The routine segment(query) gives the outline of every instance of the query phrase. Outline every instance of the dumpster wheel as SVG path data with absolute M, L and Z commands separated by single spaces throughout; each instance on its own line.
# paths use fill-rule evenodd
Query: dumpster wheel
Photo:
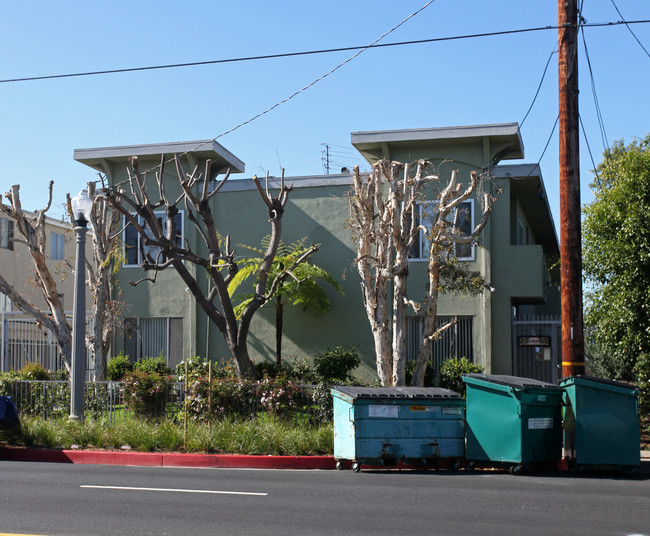
M 510 467 L 510 473 L 513 475 L 518 475 L 522 474 L 523 470 L 524 469 L 523 464 L 515 464 Z
M 352 468 L 353 472 L 357 473 L 360 472 L 361 467 L 360 463 L 356 462 L 355 461 L 352 465 Z
M 335 467 L 337 471 L 338 471 L 342 470 L 344 466 L 343 461 L 337 459 Z

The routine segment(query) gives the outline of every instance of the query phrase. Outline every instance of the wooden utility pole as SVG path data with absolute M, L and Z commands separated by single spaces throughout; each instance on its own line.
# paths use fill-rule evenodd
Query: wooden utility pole
M 559 147 L 560 169 L 560 210 L 561 228 L 560 232 L 561 276 L 562 354 L 562 376 L 566 377 L 585 373 L 582 304 L 582 273 L 581 250 L 579 152 L 578 62 L 577 45 L 578 19 L 577 0 L 558 0 L 558 19 L 559 33 L 558 37 L 559 81 Z

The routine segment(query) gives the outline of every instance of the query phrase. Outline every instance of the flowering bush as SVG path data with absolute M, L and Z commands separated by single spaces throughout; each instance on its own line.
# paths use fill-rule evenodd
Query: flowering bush
M 198 376 L 193 378 L 188 382 L 186 404 L 187 410 L 194 420 L 219 418 L 233 416 L 253 416 L 259 411 L 265 411 L 283 417 L 289 417 L 298 409 L 303 409 L 302 391 L 299 385 L 285 378 L 281 377 L 275 379 L 267 378 L 259 382 L 252 382 L 248 380 L 225 377 L 218 377 L 212 380 L 212 386 L 206 376 Z
M 144 417 L 158 417 L 163 413 L 165 406 L 165 399 L 167 391 L 167 387 L 171 379 L 169 375 L 163 375 L 156 372 L 150 372 L 134 370 L 126 375 L 122 381 L 122 387 L 125 403 L 128 409 L 132 410 L 136 415 Z
M 284 417 L 289 417 L 302 401 L 302 391 L 299 385 L 285 377 L 279 376 L 272 379 L 267 377 L 258 383 L 258 391 L 261 408 L 271 413 Z
M 226 416 L 255 414 L 257 403 L 255 392 L 255 383 L 244 380 L 235 380 L 228 378 L 213 378 L 211 386 L 208 376 L 196 376 L 188 382 L 187 389 L 186 406 L 189 413 L 195 420 L 202 419 L 211 419 Z

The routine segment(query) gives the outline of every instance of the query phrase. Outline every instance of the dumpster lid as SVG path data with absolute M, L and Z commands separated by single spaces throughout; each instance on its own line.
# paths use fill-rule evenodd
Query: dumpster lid
M 560 384 L 569 383 L 573 383 L 577 380 L 583 382 L 591 382 L 605 385 L 615 387 L 632 390 L 640 390 L 637 386 L 629 383 L 613 380 L 587 375 L 575 375 L 560 380 Z
M 374 388 L 370 387 L 340 386 L 335 385 L 331 388 L 353 399 L 407 399 L 411 400 L 416 399 L 462 399 L 461 395 L 449 389 L 429 387 L 380 387 Z
M 492 375 L 477 373 L 464 375 L 463 378 L 468 378 L 480 380 L 487 382 L 523 389 L 531 387 L 543 389 L 558 389 L 558 386 L 553 384 L 530 378 L 519 377 L 506 375 Z

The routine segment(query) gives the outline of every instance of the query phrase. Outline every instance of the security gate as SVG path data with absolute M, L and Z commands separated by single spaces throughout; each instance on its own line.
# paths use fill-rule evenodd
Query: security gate
M 516 318 L 512 323 L 512 340 L 513 372 L 515 376 L 531 378 L 551 383 L 556 383 L 561 375 L 561 319 L 556 316 L 525 316 Z

